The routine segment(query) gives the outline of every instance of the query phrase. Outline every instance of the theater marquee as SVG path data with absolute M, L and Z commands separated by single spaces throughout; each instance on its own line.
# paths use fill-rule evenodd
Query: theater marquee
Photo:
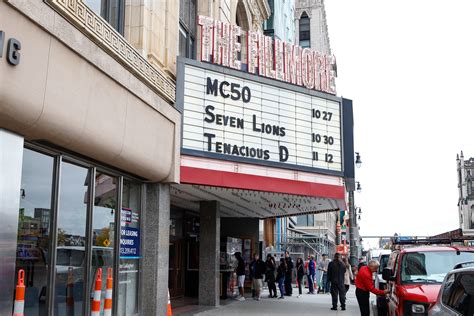
M 182 153 L 187 154 L 270 165 L 300 169 L 325 170 L 337 173 L 342 172 L 341 99 L 331 95 L 320 93 L 273 80 L 191 60 L 181 59 L 179 63 L 179 76 L 182 80 L 178 84 L 178 102 L 183 104 L 183 126 Z

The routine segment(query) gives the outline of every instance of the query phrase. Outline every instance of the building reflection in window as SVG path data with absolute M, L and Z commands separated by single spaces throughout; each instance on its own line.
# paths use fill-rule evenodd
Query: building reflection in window
M 95 178 L 95 191 L 93 215 L 92 230 L 92 258 L 91 281 L 96 279 L 98 268 L 102 268 L 102 290 L 105 295 L 107 272 L 110 267 L 110 273 L 113 273 L 114 262 L 115 232 L 115 216 L 117 204 L 117 178 L 98 172 Z
M 23 269 L 25 273 L 25 315 L 46 315 L 47 301 L 49 244 L 50 240 L 50 219 L 54 158 L 25 148 L 23 156 L 22 179 L 20 204 L 18 226 L 18 237 L 16 267 L 16 276 L 19 269 Z
M 89 170 L 85 168 L 69 163 L 63 161 L 62 165 L 60 186 L 59 205 L 57 217 L 57 249 L 54 312 L 55 315 L 83 315 L 85 268 L 86 268 L 85 257 L 87 210 L 87 202 L 89 179 Z

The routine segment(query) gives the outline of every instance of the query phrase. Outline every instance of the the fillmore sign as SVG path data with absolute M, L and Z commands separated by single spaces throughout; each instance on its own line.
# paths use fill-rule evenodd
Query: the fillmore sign
M 201 32 L 201 40 L 200 55 L 201 61 L 217 64 L 235 69 L 241 70 L 241 45 L 242 37 L 246 37 L 247 49 L 247 56 L 246 60 L 248 72 L 262 76 L 283 81 L 308 88 L 333 94 L 336 93 L 335 83 L 336 71 L 336 61 L 334 55 L 330 56 L 309 48 L 303 48 L 297 45 L 290 44 L 255 31 L 243 31 L 238 25 L 233 25 L 204 16 L 198 16 L 198 22 Z

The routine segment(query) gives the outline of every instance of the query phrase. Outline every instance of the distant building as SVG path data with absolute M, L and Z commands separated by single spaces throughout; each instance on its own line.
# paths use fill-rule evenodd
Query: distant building
M 461 150 L 461 154 L 457 156 L 457 164 L 458 186 L 459 197 L 458 201 L 459 221 L 460 228 L 462 229 L 464 235 L 474 235 L 474 190 L 473 186 L 474 174 L 474 158 L 469 158 L 468 160 L 464 160 L 463 152 Z
M 328 33 L 328 29 L 324 0 L 295 0 L 295 24 L 296 44 L 297 44 L 303 47 L 309 47 L 317 50 L 322 53 L 329 54 L 331 53 L 330 42 Z
M 295 20 L 294 16 L 295 8 L 295 0 L 269 0 L 268 3 L 272 12 L 270 16 L 264 23 L 264 31 L 265 35 L 270 36 L 288 43 L 295 44 Z

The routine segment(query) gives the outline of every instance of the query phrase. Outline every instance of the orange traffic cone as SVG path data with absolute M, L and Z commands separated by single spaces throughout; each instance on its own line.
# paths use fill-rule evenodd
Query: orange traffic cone
M 170 298 L 169 289 L 168 292 L 168 307 L 167 316 L 172 316 L 172 312 Z
M 112 268 L 109 267 L 107 270 L 106 292 L 105 296 L 104 307 L 104 316 L 111 316 L 112 314 L 112 301 L 113 287 Z
M 91 307 L 91 316 L 100 316 L 101 295 L 102 283 L 102 268 L 98 268 L 97 270 L 97 274 L 95 282 L 95 287 L 93 299 Z
M 24 302 L 25 294 L 24 275 L 24 271 L 25 270 L 21 269 L 18 272 L 18 283 L 16 287 L 16 292 L 14 305 L 14 309 L 13 316 L 23 316 L 24 314 Z
M 73 292 L 74 288 L 73 277 L 73 267 L 69 267 L 68 269 L 68 273 L 66 293 L 66 299 L 67 315 L 74 315 L 74 299 Z

